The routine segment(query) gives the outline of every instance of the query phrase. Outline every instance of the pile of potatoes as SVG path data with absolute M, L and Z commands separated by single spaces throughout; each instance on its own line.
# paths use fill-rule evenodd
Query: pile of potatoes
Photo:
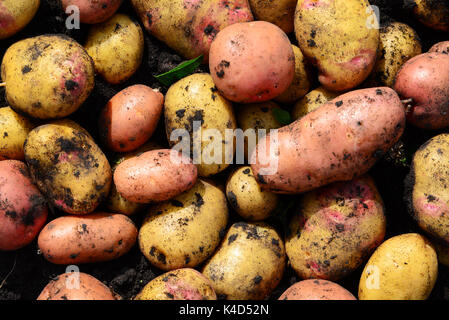
M 36 241 L 42 259 L 57 265 L 81 265 L 119 259 L 136 246 L 160 275 L 145 285 L 134 300 L 260 300 L 272 298 L 288 267 L 301 279 L 281 294 L 279 300 L 356 300 L 388 299 L 427 300 L 437 280 L 438 263 L 449 265 L 449 134 L 437 134 L 416 151 L 406 183 L 405 200 L 422 233 L 406 233 L 386 239 L 387 218 L 382 197 L 369 171 L 401 138 L 408 125 L 427 131 L 449 128 L 449 41 L 435 44 L 428 52 L 423 52 L 418 34 L 405 23 L 393 22 L 381 26 L 368 0 L 283 0 L 277 1 L 235 0 L 173 1 L 131 0 L 136 16 L 120 13 L 121 1 L 61 0 L 61 9 L 77 5 L 87 36 L 84 44 L 57 33 L 21 39 L 8 48 L 1 63 L 1 78 L 8 104 L 0 107 L 0 251 L 18 250 Z M 203 55 L 204 72 L 189 73 L 162 90 L 142 84 L 127 85 L 144 60 L 144 31 L 148 32 L 188 60 Z M 66 273 L 50 281 L 37 300 L 118 300 L 122 298 L 92 275 Z M 70 118 L 94 91 L 95 77 L 102 77 L 108 84 L 125 86 L 102 107 L 96 128 L 84 128 Z M 0 40 L 16 34 L 35 16 L 40 1 L 0 0 Z M 410 1 L 417 21 L 449 36 L 449 3 L 438 1 Z M 340 285 L 340 280 L 363 268 L 357 297 Z M 226 135 L 227 131 L 267 130 L 254 141 Z M 155 142 L 158 125 L 165 129 L 164 143 Z M 68 281 L 78 281 L 82 286 L 67 286 Z

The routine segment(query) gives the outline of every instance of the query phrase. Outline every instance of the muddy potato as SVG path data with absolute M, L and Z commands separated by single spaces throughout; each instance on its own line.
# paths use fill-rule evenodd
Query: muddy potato
M 80 22 L 90 24 L 95 24 L 103 22 L 113 15 L 117 10 L 120 6 L 123 0 L 104 0 L 100 1 L 96 0 L 60 0 L 64 11 L 67 13 L 67 8 L 70 6 L 74 6 L 78 7 L 79 11 Z M 72 10 L 68 10 L 71 15 L 73 12 Z
M 25 163 L 15 160 L 4 160 L 0 162 L 0 250 L 15 250 L 23 247 L 27 245 L 36 237 L 46 221 L 48 213 L 46 202 L 44 198 L 32 181 Z
M 329 91 L 322 87 L 320 87 L 313 90 L 308 93 L 300 100 L 295 104 L 292 110 L 292 118 L 296 120 L 301 118 L 307 114 L 313 111 L 325 103 L 337 97 L 340 94 L 333 92 Z
M 198 157 L 192 159 L 197 163 L 199 176 L 206 177 L 213 175 L 226 169 L 232 161 L 235 149 L 233 137 L 225 134 L 226 129 L 235 130 L 237 127 L 232 104 L 221 95 L 217 90 L 210 74 L 201 73 L 189 76 L 177 82 L 170 87 L 165 98 L 164 112 L 167 138 L 171 146 L 178 145 L 174 148 L 180 147 L 189 150 L 191 155 L 195 150 L 190 149 L 194 139 L 201 148 L 198 152 Z M 180 130 L 187 130 L 189 136 L 185 137 Z M 201 137 L 198 131 L 201 127 Z
M 94 87 L 94 66 L 92 60 L 81 45 L 69 37 L 61 35 L 41 35 L 36 37 L 24 39 L 10 46 L 4 55 L 1 67 L 1 76 L 6 85 L 6 97 L 11 107 L 18 112 L 23 113 L 35 118 L 46 119 L 64 117 L 76 111 L 87 98 Z
M 40 4 L 40 0 L 2 0 L 0 3 L 0 40 L 7 38 L 15 34 L 22 29 L 32 20 L 36 13 L 38 9 Z
M 144 46 L 143 32 L 139 24 L 123 14 L 116 14 L 104 23 L 94 25 L 90 28 L 85 46 L 88 53 L 92 58 L 94 62 L 96 71 L 108 82 L 112 84 L 122 83 L 131 77 L 137 70 L 142 62 Z
M 438 272 L 438 265 L 437 254 L 429 241 L 419 234 L 410 233 L 400 235 L 389 239 L 380 245 L 371 257 L 365 267 L 360 279 L 358 295 L 360 300 L 423 300 L 427 299 L 431 292 L 436 281 Z
M 358 268 L 383 241 L 386 228 L 386 222 L 383 210 L 383 203 L 374 183 L 370 177 L 365 176 L 349 182 L 333 184 L 304 194 L 299 203 L 299 209 L 295 214 L 290 222 L 288 235 L 286 239 L 286 252 L 292 267 L 302 279 L 317 278 L 336 281 L 346 276 Z
M 149 282 L 133 300 L 216 300 L 217 298 L 210 281 L 198 271 L 190 268 L 184 268 L 171 271 L 163 274 Z
M 2 138 L 0 144 L 0 156 L 6 159 L 24 160 L 23 145 L 28 134 L 34 127 L 34 124 L 27 118 L 18 114 L 9 107 L 0 108 L 0 135 Z
M 251 221 L 258 221 L 263 220 L 269 217 L 271 212 L 276 208 L 279 200 L 277 194 L 262 190 L 253 175 L 250 166 L 244 166 L 234 171 L 230 176 L 227 182 L 226 189 L 226 194 L 228 201 L 237 213 L 246 220 Z
M 427 52 L 434 52 L 446 54 L 449 54 L 449 41 L 442 41 L 444 42 L 440 42 L 432 46 L 430 50 Z
M 263 223 L 249 223 L 242 222 L 232 224 L 220 246 L 212 257 L 205 265 L 202 272 L 205 276 L 211 280 L 214 289 L 217 295 L 230 300 L 261 300 L 267 298 L 272 291 L 279 283 L 282 278 L 286 261 L 283 241 L 279 236 L 275 229 L 268 225 Z
M 35 128 L 29 134 L 24 145 L 25 159 L 29 167 L 31 175 L 39 188 L 51 205 L 65 212 L 73 214 L 86 214 L 92 212 L 108 195 L 112 178 L 111 170 L 108 160 L 89 134 L 81 127 L 71 120 L 59 120 Z
M 297 0 L 279 0 L 275 1 L 257 0 L 249 0 L 251 10 L 256 20 L 260 20 L 269 22 L 274 24 L 281 28 L 285 33 L 293 32 L 294 28 L 294 16 Z
M 348 290 L 337 284 L 330 281 L 318 279 L 301 281 L 296 283 L 290 287 L 280 296 L 279 300 L 357 300 Z
M 449 2 L 442 0 L 409 0 L 409 6 L 413 8 L 413 12 L 416 18 L 423 24 L 428 27 L 436 30 L 440 30 L 444 31 L 449 32 Z
M 228 221 L 228 212 L 225 194 L 218 188 L 202 180 L 198 180 L 195 186 L 188 191 L 168 201 L 151 206 L 139 232 L 139 242 L 141 251 L 151 264 L 163 270 L 172 270 L 180 268 L 192 268 L 203 262 L 212 254 L 219 243 Z

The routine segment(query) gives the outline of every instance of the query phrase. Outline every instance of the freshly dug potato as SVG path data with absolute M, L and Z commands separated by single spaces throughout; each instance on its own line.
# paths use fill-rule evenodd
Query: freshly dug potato
M 6 159 L 24 160 L 24 156 L 23 145 L 28 134 L 33 129 L 34 125 L 29 119 L 18 114 L 9 107 L 0 108 L 0 136 L 2 136 L 0 144 L 0 156 Z
M 234 171 L 230 176 L 227 182 L 226 191 L 227 199 L 236 212 L 244 219 L 250 221 L 260 221 L 269 217 L 271 212 L 276 208 L 279 200 L 277 195 L 268 191 L 262 190 L 254 176 L 249 166 L 244 166 Z
M 100 136 L 103 142 L 107 147 L 116 152 L 123 152 L 135 150 L 144 144 L 150 138 L 157 126 L 162 110 L 164 98 L 160 92 L 144 85 L 137 84 L 126 88 L 115 95 L 106 105 L 102 110 L 99 120 L 99 126 Z
M 48 213 L 46 201 L 32 181 L 27 168 L 23 162 L 15 160 L 4 160 L 0 162 L 0 250 L 15 250 L 23 247 L 27 245 L 36 237 L 46 221 Z
M 120 6 L 123 0 L 104 0 L 100 1 L 96 0 L 61 0 L 62 5 L 65 12 L 68 6 L 74 6 L 78 7 L 80 16 L 80 22 L 90 24 L 95 24 L 103 22 L 113 15 L 117 10 Z
M 94 87 L 94 67 L 93 62 L 82 46 L 69 37 L 61 35 L 41 35 L 36 37 L 21 40 L 9 47 L 4 56 L 1 67 L 1 76 L 6 85 L 6 97 L 11 107 L 17 111 L 35 118 L 46 119 L 64 117 L 76 111 L 87 98 Z
M 110 289 L 97 279 L 88 274 L 79 272 L 80 273 L 65 273 L 60 275 L 55 279 L 50 281 L 37 298 L 37 300 L 118 300 L 121 298 Z
M 139 242 L 141 251 L 153 265 L 163 270 L 172 270 L 182 268 L 193 268 L 206 260 L 214 251 L 219 244 L 228 221 L 228 212 L 225 195 L 219 188 L 203 180 L 198 180 L 194 187 L 188 191 L 168 201 L 151 206 L 139 232 Z
M 205 64 L 208 60 L 210 45 L 219 31 L 228 26 L 240 22 L 252 21 L 253 17 L 247 0 L 229 0 L 225 1 L 207 0 L 198 1 L 194 0 L 131 0 L 135 10 L 139 16 L 144 26 L 150 33 L 186 58 L 193 59 L 203 54 Z
M 328 102 L 309 114 L 289 125 L 280 129 L 276 137 L 272 138 L 270 133 L 261 139 L 252 155 L 252 170 L 258 181 L 264 189 L 279 193 L 299 193 L 311 190 L 334 182 L 351 180 L 366 173 L 384 153 L 388 150 L 398 141 L 402 134 L 405 126 L 405 113 L 404 108 L 397 94 L 391 89 L 386 87 L 357 90 L 344 94 Z
M 143 32 L 139 24 L 123 14 L 116 14 L 104 23 L 94 25 L 90 28 L 85 46 L 88 53 L 92 58 L 94 62 L 96 71 L 108 82 L 112 84 L 122 83 L 131 77 L 137 70 L 142 62 L 144 46 Z
M 225 238 L 216 252 L 213 256 L 205 265 L 202 272 L 205 276 L 211 280 L 214 289 L 217 295 L 230 300 L 261 300 L 267 298 L 272 291 L 279 283 L 282 278 L 285 266 L 285 254 L 283 242 L 274 228 L 264 223 L 248 223 L 240 222 L 232 225 L 228 231 Z
M 88 133 L 81 127 L 71 120 L 59 120 L 35 128 L 29 134 L 24 145 L 25 159 L 29 167 L 31 175 L 39 188 L 51 205 L 65 212 L 73 214 L 86 214 L 92 212 L 108 195 L 112 178 L 111 168 L 106 157 Z
M 15 34 L 22 29 L 32 20 L 36 13 L 38 9 L 40 4 L 40 0 L 2 0 L 0 3 L 0 40 L 7 38 Z
M 440 129 L 449 126 L 449 72 L 449 55 L 441 53 L 432 52 L 419 55 L 409 60 L 405 63 L 397 74 L 394 89 L 404 100 L 411 99 L 408 104 L 407 120 L 415 126 L 425 129 Z
M 354 88 L 366 79 L 374 67 L 379 40 L 378 21 L 367 0 L 298 0 L 295 16 L 295 34 L 302 53 L 319 69 L 319 82 L 327 89 L 331 91 L 342 91 Z
M 198 168 L 198 174 L 204 178 L 218 173 L 226 169 L 232 161 L 235 149 L 233 137 L 227 137 L 225 133 L 226 129 L 235 130 L 237 127 L 232 104 L 221 95 L 217 90 L 211 76 L 205 73 L 189 75 L 170 87 L 165 98 L 164 114 L 167 138 L 171 146 L 176 146 L 189 151 L 194 162 Z M 185 129 L 190 134 L 187 138 L 183 134 Z
M 273 99 L 289 88 L 295 75 L 295 56 L 290 41 L 285 33 L 278 27 L 273 24 L 263 21 L 254 21 L 256 22 L 239 23 L 229 26 L 218 33 L 210 48 L 209 67 L 214 83 L 225 98 L 238 103 L 248 103 L 261 102 Z
M 280 296 L 279 300 L 357 300 L 349 291 L 337 284 L 330 281 L 317 279 L 313 280 L 311 279 L 302 281 L 296 283 L 290 287 Z
M 304 194 L 300 201 L 300 211 L 293 216 L 289 226 L 289 233 L 286 240 L 286 252 L 292 267 L 302 279 L 317 278 L 336 281 L 346 276 L 358 268 L 382 242 L 385 236 L 386 222 L 383 210 L 383 203 L 374 183 L 370 177 L 364 176 L 348 182 L 336 183 Z
M 251 10 L 256 20 L 260 20 L 269 22 L 274 24 L 281 28 L 285 33 L 289 33 L 293 32 L 294 28 L 294 16 L 297 0 L 279 0 L 275 1 L 257 0 L 249 0 Z
M 410 233 L 393 237 L 383 243 L 373 254 L 366 265 L 360 280 L 358 296 L 360 300 L 423 300 L 427 299 L 431 292 L 437 278 L 438 268 L 437 254 L 429 241 L 419 234 Z
M 292 117 L 296 120 L 301 118 L 307 114 L 313 111 L 325 103 L 337 97 L 340 94 L 333 92 L 329 91 L 322 87 L 320 87 L 313 90 L 308 93 L 300 100 L 294 105 L 292 112 Z
M 449 54 L 449 41 L 442 41 L 444 42 L 440 42 L 432 46 L 431 49 L 427 52 L 436 52 L 440 53 Z
M 436 30 L 440 30 L 444 31 L 449 32 L 449 3 L 444 0 L 409 0 L 410 4 L 409 5 L 413 7 L 413 12 L 416 18 L 423 24 L 428 27 Z
M 199 272 L 190 268 L 184 268 L 165 273 L 154 279 L 147 284 L 135 298 L 134 300 L 216 300 L 217 298 L 215 293 L 209 280 Z
M 197 178 L 197 169 L 190 159 L 175 150 L 165 149 L 159 149 L 146 152 L 136 157 L 131 158 L 124 161 L 117 166 L 114 172 L 114 183 L 119 193 L 126 199 L 133 202 L 140 203 L 158 202 L 170 199 L 193 187 Z

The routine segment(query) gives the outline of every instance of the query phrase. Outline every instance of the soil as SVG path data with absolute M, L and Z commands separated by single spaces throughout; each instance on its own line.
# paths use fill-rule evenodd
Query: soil
M 385 203 L 387 222 L 387 238 L 398 234 L 420 231 L 407 212 L 406 202 L 403 198 L 405 178 L 409 171 L 409 165 L 411 157 L 417 148 L 428 139 L 441 132 L 427 132 L 408 127 L 402 139 L 371 171 Z M 160 85 L 153 76 L 168 71 L 184 60 L 180 56 L 145 32 L 145 51 L 142 66 L 132 78 L 123 84 L 114 86 L 97 77 L 95 89 L 90 97 L 78 111 L 70 117 L 87 129 L 95 137 L 99 136 L 96 131 L 98 114 L 100 110 L 115 93 L 130 85 L 140 83 L 159 89 L 165 94 L 167 88 Z M 0 300 L 34 300 L 49 281 L 66 270 L 66 266 L 60 266 L 49 263 L 39 254 L 36 241 L 24 248 L 13 252 L 0 252 Z M 80 271 L 88 273 L 102 281 L 125 299 L 130 299 L 136 295 L 146 283 L 162 272 L 149 264 L 136 245 L 128 254 L 114 261 L 79 266 Z M 41 6 L 35 18 L 26 28 L 13 37 L 0 42 L 0 60 L 8 47 L 15 42 L 24 38 L 51 33 L 62 33 L 74 38 L 80 43 L 84 43 L 88 26 L 82 25 L 80 30 L 68 30 L 65 26 L 65 15 L 56 0 L 42 0 Z M 382 23 L 395 20 L 409 24 L 417 31 L 422 41 L 423 51 L 427 51 L 434 43 L 448 39 L 448 35 L 425 28 L 412 18 L 409 7 L 403 5 L 404 0 L 370 0 L 371 4 L 376 5 L 380 8 Z M 438 279 L 430 299 L 443 300 L 449 299 L 449 268 L 440 266 Z M 271 299 L 277 299 L 288 286 L 300 280 L 295 274 L 292 269 L 288 267 L 279 286 L 272 294 Z M 339 283 L 356 295 L 362 267 Z M 268 221 L 277 228 L 282 235 L 284 230 L 285 218 L 274 217 Z M 125 1 L 119 11 L 138 19 L 128 1 Z M 155 135 L 162 145 L 167 145 L 162 122 Z M 7 106 L 4 89 L 0 87 L 0 106 Z M 142 215 L 133 216 L 136 226 L 141 224 Z M 230 224 L 238 220 L 237 214 L 231 213 Z M 54 218 L 62 213 L 52 212 L 49 219 Z M 218 178 L 227 176 L 225 171 Z M 200 70 L 208 71 L 203 65 Z M 295 36 L 289 36 L 293 41 Z

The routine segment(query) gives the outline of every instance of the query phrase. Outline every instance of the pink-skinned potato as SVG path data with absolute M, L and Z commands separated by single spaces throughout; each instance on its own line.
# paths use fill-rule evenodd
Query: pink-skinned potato
M 115 13 L 120 6 L 123 0 L 101 0 L 103 1 L 95 0 L 61 0 L 62 6 L 65 12 L 69 6 L 74 6 L 78 7 L 80 15 L 80 22 L 90 24 L 95 24 L 100 23 L 105 21 Z M 73 13 L 69 9 L 69 14 Z
M 350 292 L 338 284 L 330 281 L 317 279 L 315 280 L 310 279 L 302 281 L 296 283 L 290 287 L 280 296 L 279 300 L 357 300 Z
M 0 3 L 0 40 L 7 38 L 15 34 L 25 27 L 34 17 L 38 9 L 40 4 L 40 0 L 2 0 Z
M 390 149 L 400 138 L 405 126 L 405 110 L 397 94 L 391 89 L 387 87 L 379 87 L 352 91 L 339 96 L 291 124 L 278 130 L 277 134 L 270 133 L 261 139 L 252 154 L 251 159 L 253 173 L 262 187 L 273 192 L 291 194 L 305 192 L 333 182 L 351 180 L 366 173 L 386 151 Z
M 449 54 L 449 41 L 445 41 L 437 43 L 430 48 L 428 52 L 434 52 L 446 54 Z

